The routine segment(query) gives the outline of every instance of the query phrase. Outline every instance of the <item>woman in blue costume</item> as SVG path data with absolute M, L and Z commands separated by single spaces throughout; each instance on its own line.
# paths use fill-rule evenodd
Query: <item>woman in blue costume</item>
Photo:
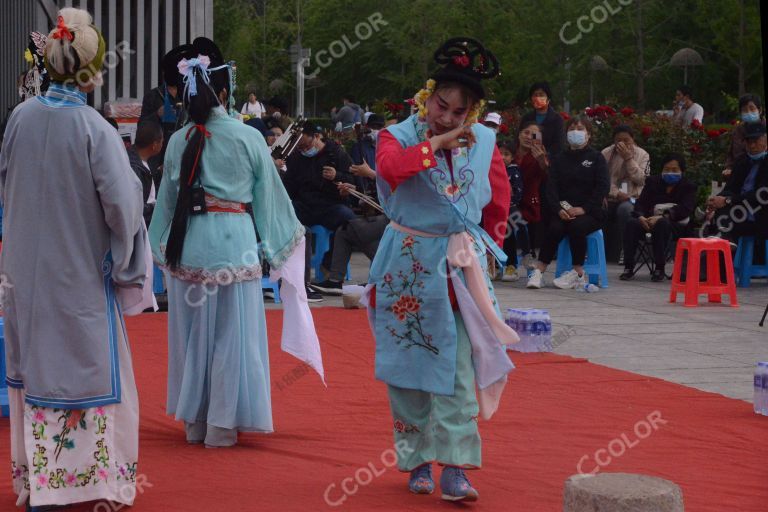
M 415 98 L 420 112 L 380 133 L 377 155 L 378 189 L 386 215 L 391 219 L 372 265 L 367 292 L 368 309 L 376 341 L 376 378 L 387 383 L 392 411 L 399 469 L 410 472 L 409 490 L 420 495 L 433 493 L 432 462 L 443 466 L 440 482 L 443 499 L 474 501 L 479 497 L 463 470 L 481 468 L 481 445 L 477 422 L 479 416 L 487 420 L 497 408 L 507 373 L 514 368 L 502 345 L 518 341 L 517 335 L 502 322 L 487 273 L 487 255 L 506 260 L 501 248 L 505 233 L 511 192 L 503 160 L 495 144 L 495 133 L 476 122 L 484 103 L 485 91 L 480 81 L 498 76 L 498 64 L 494 55 L 473 38 L 453 38 L 434 52 L 439 68 Z
M 184 105 L 192 121 L 170 138 L 164 161 L 164 174 L 150 228 L 150 240 L 155 258 L 168 274 L 169 342 L 168 413 L 185 422 L 187 441 L 213 447 L 233 446 L 237 441 L 237 432 L 269 432 L 273 431 L 266 327 L 261 286 L 260 252 L 283 280 L 284 318 L 282 348 L 311 365 L 322 375 L 320 349 L 307 303 L 303 280 L 304 254 L 304 230 L 296 217 L 261 133 L 230 117 L 224 107 L 230 104 L 232 85 L 231 70 L 212 41 L 201 37 L 180 50 L 184 56 L 177 67 L 184 78 Z M 258 244 L 254 224 L 262 240 Z M 246 212 L 250 202 L 253 216 Z

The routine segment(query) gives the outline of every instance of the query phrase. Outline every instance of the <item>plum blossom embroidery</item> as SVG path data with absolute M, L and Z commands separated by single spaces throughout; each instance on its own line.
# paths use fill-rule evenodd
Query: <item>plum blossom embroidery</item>
M 423 323 L 425 319 L 422 308 L 423 300 L 417 293 L 425 285 L 422 276 L 431 274 L 416 257 L 414 249 L 419 242 L 409 235 L 404 237 L 401 247 L 401 256 L 408 258 L 411 264 L 408 271 L 399 271 L 395 277 L 390 273 L 384 274 L 382 291 L 386 292 L 386 298 L 397 299 L 385 309 L 391 312 L 401 325 L 396 328 L 391 326 L 387 328 L 390 334 L 399 346 L 402 342 L 407 350 L 412 347 L 419 347 L 438 355 L 440 350 L 432 343 L 432 336 L 424 332 Z

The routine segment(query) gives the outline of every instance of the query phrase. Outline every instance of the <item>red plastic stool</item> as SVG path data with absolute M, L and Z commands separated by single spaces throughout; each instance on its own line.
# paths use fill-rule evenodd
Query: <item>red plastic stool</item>
M 675 304 L 678 292 L 683 292 L 685 296 L 684 306 L 689 307 L 698 306 L 698 294 L 707 294 L 709 303 L 721 303 L 723 294 L 730 295 L 730 307 L 738 307 L 733 263 L 729 241 L 717 238 L 680 238 L 677 243 L 672 282 L 669 301 Z M 706 253 L 707 280 L 703 283 L 699 282 L 700 262 L 701 253 Z M 726 271 L 726 283 L 722 283 L 720 279 L 720 266 L 718 256 L 721 252 L 724 256 Z M 687 273 L 686 282 L 681 282 L 681 275 L 684 251 L 687 251 Z

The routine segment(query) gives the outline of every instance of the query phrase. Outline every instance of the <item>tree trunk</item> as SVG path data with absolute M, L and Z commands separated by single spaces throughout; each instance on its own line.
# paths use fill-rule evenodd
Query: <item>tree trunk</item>
M 745 9 L 744 0 L 739 0 L 739 7 L 740 16 L 739 29 L 739 39 L 738 44 L 739 48 L 738 75 L 738 86 L 739 96 L 746 94 L 744 56 L 745 50 L 744 43 L 746 23 L 745 16 Z
M 643 30 L 642 9 L 642 0 L 637 0 L 637 50 L 638 58 L 636 66 L 637 78 L 637 102 L 638 108 L 641 112 L 645 110 L 645 98 L 644 83 L 645 77 L 644 52 Z

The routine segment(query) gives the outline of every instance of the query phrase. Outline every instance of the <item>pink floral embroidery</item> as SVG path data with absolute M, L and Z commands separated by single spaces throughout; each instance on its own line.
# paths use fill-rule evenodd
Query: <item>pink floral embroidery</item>
M 97 473 L 100 480 L 104 480 L 105 482 L 108 478 L 109 474 L 107 470 L 103 468 L 100 468 Z
M 402 245 L 403 249 L 410 248 L 414 246 L 415 245 L 415 241 L 413 237 L 409 235 L 403 239 Z
M 391 273 L 387 273 L 384 277 L 384 282 L 387 283 L 391 283 L 393 279 Z
M 410 424 L 406 424 L 400 420 L 395 420 L 394 424 L 394 428 L 397 433 L 414 433 L 421 432 L 417 425 Z
M 409 313 L 418 313 L 420 306 L 417 297 L 405 295 L 400 297 L 396 303 L 392 305 L 392 310 L 400 322 L 404 322 Z
M 40 410 L 38 409 L 34 411 L 32 420 L 36 423 L 43 423 L 45 420 L 45 414 Z

